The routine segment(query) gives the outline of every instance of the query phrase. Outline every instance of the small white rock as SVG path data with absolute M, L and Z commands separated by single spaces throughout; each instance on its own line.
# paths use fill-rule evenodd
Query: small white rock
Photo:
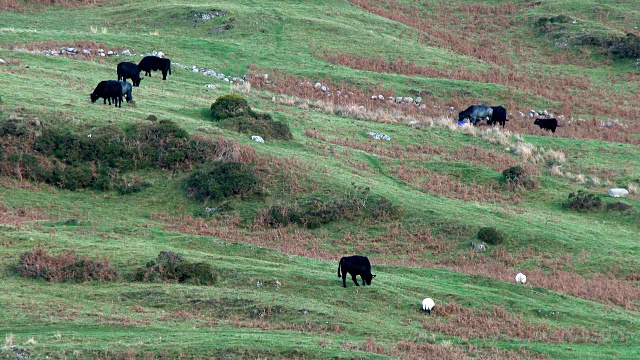
M 264 139 L 260 136 L 251 136 L 252 140 L 253 140 L 260 143 L 264 143 Z
M 629 195 L 629 191 L 623 188 L 613 188 L 608 191 L 608 195 L 612 197 L 625 197 Z

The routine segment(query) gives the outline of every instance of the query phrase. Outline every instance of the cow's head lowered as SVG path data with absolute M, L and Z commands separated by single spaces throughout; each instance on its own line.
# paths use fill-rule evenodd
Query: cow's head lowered
M 374 277 L 376 277 L 376 275 L 370 273 L 365 276 L 364 275 L 364 280 L 366 284 L 367 285 L 371 285 L 371 282 Z
M 91 93 L 90 96 L 91 102 L 94 103 L 95 103 L 100 96 L 94 93 Z

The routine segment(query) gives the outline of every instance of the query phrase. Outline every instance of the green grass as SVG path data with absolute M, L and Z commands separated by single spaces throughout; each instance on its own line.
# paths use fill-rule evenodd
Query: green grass
M 116 63 L 140 58 L 94 58 L 86 61 L 15 51 L 9 45 L 47 42 L 92 41 L 141 53 L 160 49 L 174 62 L 208 68 L 233 76 L 252 75 L 252 64 L 280 82 L 277 73 L 323 82 L 326 78 L 369 94 L 390 90 L 395 96 L 410 96 L 409 90 L 432 90 L 434 104 L 446 106 L 457 101 L 505 102 L 523 109 L 553 108 L 593 119 L 604 119 L 595 107 L 564 103 L 543 93 L 511 85 L 377 72 L 328 63 L 323 54 L 348 54 L 391 61 L 398 57 L 421 66 L 473 72 L 513 69 L 462 54 L 445 43 L 432 47 L 419 39 L 425 34 L 408 25 L 369 12 L 346 1 L 241 1 L 231 2 L 117 2 L 67 9 L 57 6 L 24 13 L 2 12 L 0 18 L 0 87 L 0 120 L 15 118 L 69 128 L 85 136 L 107 125 L 126 126 L 149 118 L 170 119 L 190 133 L 212 138 L 223 137 L 255 150 L 262 159 L 293 159 L 288 170 L 300 176 L 302 191 L 290 193 L 287 182 L 273 185 L 264 200 L 228 200 L 229 211 L 206 217 L 204 208 L 220 204 L 193 202 L 180 188 L 188 172 L 142 169 L 129 173 L 149 181 L 152 187 L 130 195 L 88 190 L 72 191 L 0 176 L 0 329 L 15 348 L 0 348 L 0 357 L 13 358 L 19 349 L 36 358 L 211 358 L 429 358 L 437 355 L 396 350 L 402 340 L 477 358 L 505 350 L 529 359 L 539 353 L 552 358 L 628 359 L 639 358 L 637 268 L 640 203 L 636 194 L 623 201 L 633 207 L 628 212 L 577 213 L 561 207 L 570 193 L 585 188 L 604 197 L 608 187 L 639 185 L 638 146 L 562 135 L 555 137 L 524 132 L 523 141 L 537 147 L 566 153 L 562 171 L 600 180 L 600 184 L 581 183 L 567 176 L 552 175 L 544 161 L 535 163 L 482 138 L 440 125 L 428 126 L 431 115 L 407 114 L 417 125 L 401 119 L 398 108 L 372 122 L 326 112 L 314 99 L 292 98 L 253 87 L 246 96 L 250 107 L 290 126 L 294 141 L 253 142 L 248 135 L 216 127 L 208 110 L 217 97 L 231 92 L 228 84 L 175 66 L 165 82 L 156 72 L 133 91 L 137 106 L 126 104 L 119 110 L 88 99 L 99 80 L 115 78 Z M 481 23 L 489 30 L 468 34 L 475 39 L 483 34 L 494 45 L 526 46 L 531 52 L 509 51 L 519 72 L 548 79 L 560 75 L 587 79 L 591 94 L 599 93 L 617 111 L 631 106 L 638 87 L 635 61 L 609 58 L 590 47 L 555 48 L 554 39 L 535 28 L 536 18 L 564 13 L 578 19 L 586 31 L 624 34 L 640 15 L 629 2 L 551 1 L 536 7 L 517 6 L 512 26 Z M 403 209 L 400 218 L 342 220 L 311 230 L 293 226 L 273 231 L 255 226 L 256 212 L 274 204 L 350 198 L 354 184 L 370 188 L 372 196 L 384 197 Z M 14 269 L 21 253 L 40 246 L 54 255 L 71 248 L 82 256 L 107 258 L 123 275 L 115 282 L 53 283 L 21 277 Z M 215 286 L 131 282 L 132 272 L 166 250 L 182 253 L 189 261 L 210 263 L 219 278 Z M 526 333 L 483 338 L 490 326 L 479 319 L 499 307 L 514 316 L 500 325 L 505 333 L 523 326 L 547 334 L 576 326 L 600 334 L 602 339 L 559 341 L 533 339 Z M 539 172 L 540 188 L 512 194 L 502 187 L 501 161 L 455 155 L 465 145 L 490 152 L 490 157 L 527 165 Z M 376 277 L 371 287 L 343 286 L 335 271 L 339 257 L 356 253 L 370 257 Z M 504 251 L 514 259 L 505 260 L 494 246 L 484 253 L 470 253 L 469 243 L 485 225 L 505 233 Z M 621 300 L 593 298 L 588 288 L 571 289 L 574 284 L 552 284 L 551 278 L 589 280 L 600 275 Z M 511 200 L 468 201 L 448 191 L 454 186 L 466 191 L 473 185 Z M 446 305 L 456 304 L 473 315 L 454 332 L 431 332 L 433 325 L 454 323 L 459 313 L 443 314 Z M 404 181 L 399 170 L 436 173 L 450 180 L 440 191 L 423 191 L 423 182 L 435 181 L 426 173 Z M 195 23 L 190 16 L 194 11 L 226 11 L 229 15 Z M 436 312 L 430 317 L 421 312 L 420 303 L 426 295 L 437 300 Z M 523 287 L 511 281 L 518 271 L 540 274 Z M 434 10 L 413 2 L 396 1 L 425 15 Z M 582 60 L 576 62 L 539 60 L 567 54 Z M 388 134 L 392 141 L 372 141 L 369 130 Z M 434 27 L 456 31 L 461 24 L 437 23 Z M 506 128 L 522 129 L 520 119 L 512 117 Z M 409 148 L 421 145 L 437 151 L 424 153 Z M 621 122 L 635 127 L 634 118 L 620 118 Z M 65 224 L 71 218 L 80 220 L 79 225 Z M 214 90 L 203 87 L 208 82 L 219 86 Z M 508 3 L 492 0 L 491 7 Z M 582 281 L 577 286 L 596 286 Z

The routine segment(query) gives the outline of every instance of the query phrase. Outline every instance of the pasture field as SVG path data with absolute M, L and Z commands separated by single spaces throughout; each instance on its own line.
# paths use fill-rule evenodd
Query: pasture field
M 640 14 L 635 1 L 411 1 L 407 0 L 253 1 L 58 1 L 52 2 L 0 0 L 0 135 L 0 337 L 0 358 L 101 359 L 265 359 L 393 359 L 640 359 L 640 293 L 638 267 L 640 256 L 640 120 L 637 114 L 640 80 Z M 120 61 L 139 62 L 140 56 L 97 56 L 96 49 L 139 54 L 162 51 L 174 64 L 165 82 L 157 71 L 133 90 L 134 101 L 117 109 L 88 99 L 99 80 L 114 79 Z M 457 126 L 457 112 L 474 103 L 501 104 L 510 111 L 506 128 Z M 343 286 L 336 274 L 339 257 L 354 254 L 369 256 L 376 275 L 371 287 Z M 292 138 L 256 143 L 238 124 L 270 117 L 289 128 Z M 221 95 L 239 94 L 252 110 L 244 117 L 214 121 L 209 108 Z M 161 256 L 176 253 L 193 266 L 182 278 L 147 281 L 162 269 Z M 526 115 L 530 109 L 546 109 L 560 119 L 556 137 L 538 128 Z M 470 247 L 482 227 L 493 227 L 503 240 L 477 252 Z M 45 267 L 43 254 L 58 256 L 61 263 L 77 256 L 80 280 L 66 279 L 73 267 Z M 509 184 L 502 171 L 518 166 L 527 174 L 530 183 Z M 93 50 L 90 54 L 47 56 L 40 52 L 64 47 Z M 389 97 L 420 97 L 424 107 L 387 101 Z M 617 186 L 631 191 L 627 198 L 609 198 L 606 191 Z M 437 302 L 430 317 L 419 306 L 427 295 Z M 226 74 L 232 82 L 202 74 L 191 66 Z M 204 185 L 205 171 L 229 174 Z M 575 210 L 583 190 L 591 210 Z M 528 276 L 527 285 L 513 283 L 518 271 Z M 210 194 L 197 201 L 195 182 Z M 387 134 L 391 140 L 374 140 L 368 132 Z M 238 186 L 233 194 L 220 195 L 226 186 Z M 40 261 L 28 262 L 29 254 L 40 254 Z

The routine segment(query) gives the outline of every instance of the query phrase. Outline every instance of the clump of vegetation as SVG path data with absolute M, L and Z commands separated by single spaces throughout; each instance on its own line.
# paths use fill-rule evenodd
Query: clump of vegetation
M 634 59 L 640 57 L 640 37 L 630 32 L 624 36 L 605 30 L 599 30 L 587 32 L 579 32 L 571 27 L 574 19 L 563 14 L 558 16 L 548 17 L 541 17 L 536 23 L 538 28 L 543 32 L 551 35 L 557 38 L 563 37 L 568 45 L 587 46 L 593 46 L 601 48 L 603 52 L 623 58 Z
M 220 126 L 239 132 L 255 135 L 259 135 L 266 140 L 276 139 L 277 140 L 288 140 L 292 139 L 292 135 L 287 124 L 275 121 L 270 114 L 265 114 L 257 113 L 250 108 L 247 102 L 241 95 L 233 94 L 220 96 L 211 106 L 211 114 L 214 120 L 219 122 Z
M 361 218 L 367 218 L 379 221 L 397 217 L 402 212 L 400 208 L 384 197 L 370 197 L 370 188 L 353 185 L 353 189 L 342 198 L 321 199 L 316 197 L 309 198 L 303 201 L 285 205 L 273 205 L 259 213 L 259 220 L 263 226 L 274 228 L 294 224 L 311 229 L 317 228 L 323 225 L 342 220 L 352 221 Z
M 577 193 L 570 193 L 568 197 L 568 201 L 562 203 L 562 206 L 569 209 L 586 212 L 602 211 L 603 205 L 601 198 L 593 194 L 588 193 L 580 189 Z
M 607 204 L 606 206 L 606 210 L 609 211 L 615 211 L 624 212 L 632 208 L 632 206 L 626 203 L 619 201 L 616 202 Z
M 65 251 L 56 256 L 50 255 L 45 249 L 37 247 L 22 254 L 16 267 L 18 273 L 22 276 L 51 281 L 72 281 L 76 282 L 93 281 L 108 281 L 117 279 L 119 275 L 115 268 L 111 266 L 107 259 L 91 259 L 87 257 L 79 257 L 72 251 Z
M 200 262 L 196 263 L 192 263 L 185 259 L 183 255 L 172 251 L 161 251 L 155 260 L 150 261 L 143 267 L 137 268 L 133 275 L 134 281 L 156 282 L 173 281 L 197 285 L 211 285 L 215 283 L 216 279 L 212 267 L 207 263 Z
M 513 190 L 518 188 L 533 189 L 537 188 L 539 185 L 537 181 L 528 174 L 527 174 L 525 169 L 518 165 L 504 170 L 502 173 L 508 189 Z
M 238 196 L 245 198 L 261 194 L 262 181 L 256 175 L 255 165 L 249 163 L 216 161 L 212 164 L 203 166 L 191 172 L 185 180 L 183 187 L 188 196 L 198 201 L 219 201 L 232 196 Z
M 229 94 L 218 97 L 211 106 L 211 114 L 214 120 L 224 120 L 222 119 L 237 117 L 249 115 L 250 108 L 247 101 L 241 95 L 235 94 Z
M 479 240 L 489 244 L 495 245 L 499 244 L 503 242 L 504 238 L 503 234 L 493 227 L 482 227 L 478 232 L 477 236 Z
M 228 145 L 226 140 L 214 141 L 196 136 L 192 137 L 175 123 L 169 120 L 158 120 L 150 115 L 150 121 L 133 124 L 123 129 L 113 126 L 107 126 L 96 129 L 90 134 L 78 134 L 61 126 L 51 126 L 38 122 L 26 122 L 12 119 L 0 121 L 0 175 L 48 183 L 69 190 L 88 188 L 105 191 L 115 188 L 123 194 L 139 191 L 151 185 L 141 180 L 133 183 L 120 177 L 126 172 L 151 168 L 175 170 L 213 161 L 219 160 Z
M 133 177 L 127 181 L 123 181 L 123 182 L 116 186 L 117 191 L 122 195 L 125 195 L 139 192 L 143 190 L 152 186 L 150 182 L 137 177 Z

